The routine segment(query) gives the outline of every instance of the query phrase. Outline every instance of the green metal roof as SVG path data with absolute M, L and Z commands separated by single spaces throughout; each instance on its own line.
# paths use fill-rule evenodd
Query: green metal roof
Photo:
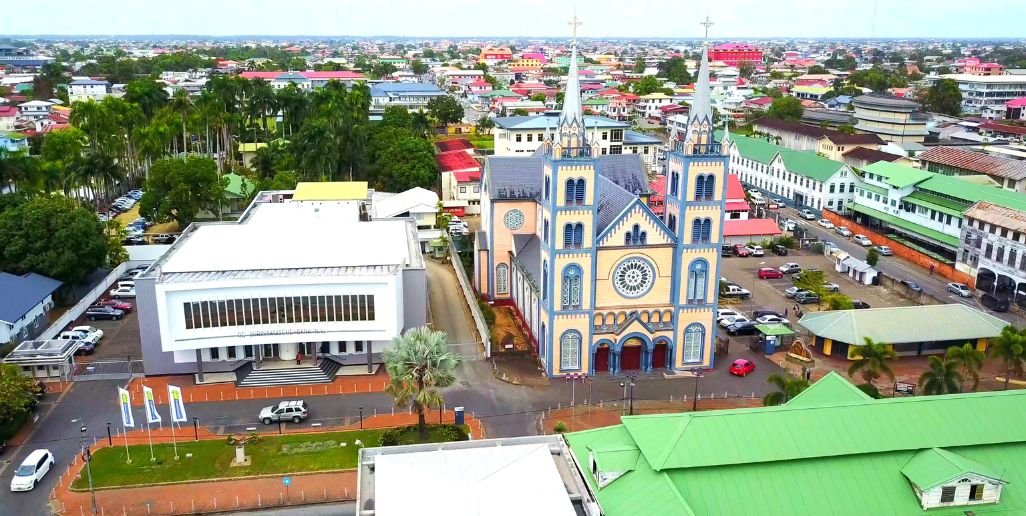
M 888 194 L 888 190 L 882 187 L 878 187 L 878 186 L 863 182 L 858 185 L 858 187 L 862 188 L 870 192 L 876 193 L 885 196 Z
M 941 341 L 974 341 L 978 339 L 996 337 L 1007 322 L 976 309 L 959 303 L 924 305 L 853 310 L 842 310 L 810 312 L 803 316 L 798 323 L 814 335 L 845 343 L 862 345 L 866 336 L 878 342 L 896 344 Z
M 777 146 L 762 139 L 748 137 L 739 135 L 731 134 L 729 139 L 737 146 L 739 154 L 744 158 L 751 159 L 766 164 L 770 164 L 774 159 L 780 148 Z
M 995 472 L 989 467 L 979 462 L 940 448 L 933 448 L 916 453 L 901 470 L 902 474 L 921 490 L 927 490 L 952 481 L 971 473 L 983 476 L 998 481 L 1004 481 L 1003 476 Z
M 1020 409 L 1026 401 L 1026 391 L 983 392 L 952 395 L 868 399 L 841 385 L 843 377 L 828 375 L 784 406 L 624 417 L 621 425 L 564 435 L 579 463 L 587 466 L 589 449 L 638 447 L 642 452 L 633 470 L 599 489 L 588 466 L 583 472 L 606 516 L 649 514 L 743 514 L 752 516 L 828 514 L 832 516 L 865 515 L 903 516 L 922 513 L 918 499 L 903 471 L 920 451 L 940 448 L 964 458 L 959 464 L 970 464 L 981 473 L 999 471 L 1006 484 L 998 504 L 972 505 L 974 513 L 1026 514 L 1026 412 Z M 967 506 L 930 509 L 927 514 L 964 516 Z M 923 474 L 908 470 L 913 476 L 925 483 Z
M 851 206 L 853 210 L 865 214 L 883 221 L 895 227 L 903 229 L 911 233 L 934 240 L 934 241 L 954 247 L 958 247 L 959 243 L 959 238 L 900 218 L 874 209 L 858 203 L 856 197 L 856 203 Z
M 876 174 L 884 177 L 886 182 L 896 188 L 904 188 L 924 181 L 934 174 L 917 169 L 889 162 L 880 161 L 863 168 L 865 172 Z
M 783 324 L 779 323 L 773 324 L 760 324 L 755 327 L 763 334 L 769 336 L 782 336 L 793 335 L 795 332 Z
M 841 168 L 846 167 L 844 163 L 829 159 L 810 152 L 787 150 L 789 149 L 780 149 L 780 155 L 785 165 L 789 171 L 802 175 L 821 182 L 825 182 L 838 172 Z
M 957 176 L 946 176 L 941 174 L 929 173 L 931 177 L 917 186 L 917 190 L 927 190 L 959 199 L 963 199 L 969 204 L 981 200 L 1002 206 L 1026 212 L 1026 194 L 993 186 L 983 185 L 962 179 Z
M 964 211 L 968 209 L 971 204 L 960 203 L 944 197 L 937 196 L 921 190 L 917 190 L 902 199 L 905 201 L 933 209 L 942 213 L 960 217 Z

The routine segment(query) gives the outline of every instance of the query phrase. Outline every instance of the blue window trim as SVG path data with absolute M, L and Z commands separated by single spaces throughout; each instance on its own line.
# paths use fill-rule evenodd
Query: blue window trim
M 709 286 L 708 288 L 710 268 L 707 259 L 699 258 L 692 261 L 689 265 L 687 270 L 685 303 L 689 306 L 694 306 L 708 303 Z M 693 281 L 692 274 L 697 274 L 700 269 L 704 274 L 704 281 L 701 285 L 697 281 Z M 700 298 L 696 295 L 700 286 L 703 290 Z M 701 303 L 697 302 L 701 298 Z
M 580 310 L 583 305 L 583 270 L 577 263 L 572 263 L 565 266 L 561 275 L 560 310 Z M 576 304 L 572 302 L 572 285 L 567 286 L 570 280 L 576 276 L 579 297 Z M 563 290 L 566 289 L 565 296 Z
M 683 335 L 682 350 L 682 364 L 699 364 L 703 362 L 707 332 L 704 326 L 700 323 L 691 323 L 686 327 Z M 686 354 L 687 352 L 687 336 L 692 333 L 694 333 L 693 329 L 697 329 L 700 336 L 699 345 L 699 354 L 697 360 L 687 360 Z
M 559 339 L 560 345 L 560 363 L 559 367 L 560 371 L 578 371 L 582 370 L 583 358 L 582 356 L 584 339 L 580 331 L 574 329 L 570 329 L 565 331 L 561 334 Z M 575 335 L 575 333 L 578 340 L 577 347 L 577 367 L 571 367 L 565 368 L 563 367 L 562 358 L 564 343 L 564 338 Z

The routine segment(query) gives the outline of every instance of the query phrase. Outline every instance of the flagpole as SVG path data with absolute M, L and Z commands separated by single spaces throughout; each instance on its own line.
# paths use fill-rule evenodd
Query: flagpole
M 128 441 L 127 432 L 126 427 L 122 426 L 125 443 L 127 461 L 126 464 L 131 464 L 131 460 L 130 455 Z
M 150 428 L 151 424 L 147 421 L 147 430 L 149 446 L 151 454 L 151 462 L 155 462 L 155 458 L 154 454 Z
M 179 457 L 177 450 L 177 447 L 175 431 L 175 424 L 173 420 L 172 420 L 169 425 L 172 431 L 173 444 L 174 450 L 174 459 L 178 461 Z

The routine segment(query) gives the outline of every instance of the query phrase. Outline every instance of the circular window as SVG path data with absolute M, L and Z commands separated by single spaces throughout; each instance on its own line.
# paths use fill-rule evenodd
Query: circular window
M 616 266 L 613 275 L 613 280 L 614 286 L 620 295 L 630 298 L 635 298 L 640 297 L 647 293 L 652 287 L 654 283 L 654 270 L 652 266 L 648 261 L 641 258 L 628 258 Z
M 511 230 L 517 230 L 521 228 L 525 221 L 524 213 L 518 209 L 512 209 L 505 213 L 504 220 L 504 225 Z

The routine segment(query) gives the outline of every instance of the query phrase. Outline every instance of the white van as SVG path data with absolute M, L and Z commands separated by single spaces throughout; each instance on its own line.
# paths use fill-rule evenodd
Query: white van
M 11 492 L 32 490 L 39 482 L 52 468 L 55 462 L 54 458 L 51 452 L 45 449 L 37 449 L 30 453 L 15 471 L 11 483 Z
M 126 288 L 130 288 L 134 289 L 135 288 L 135 284 L 134 280 L 121 280 L 117 282 L 117 287 L 122 288 L 122 287 Z

